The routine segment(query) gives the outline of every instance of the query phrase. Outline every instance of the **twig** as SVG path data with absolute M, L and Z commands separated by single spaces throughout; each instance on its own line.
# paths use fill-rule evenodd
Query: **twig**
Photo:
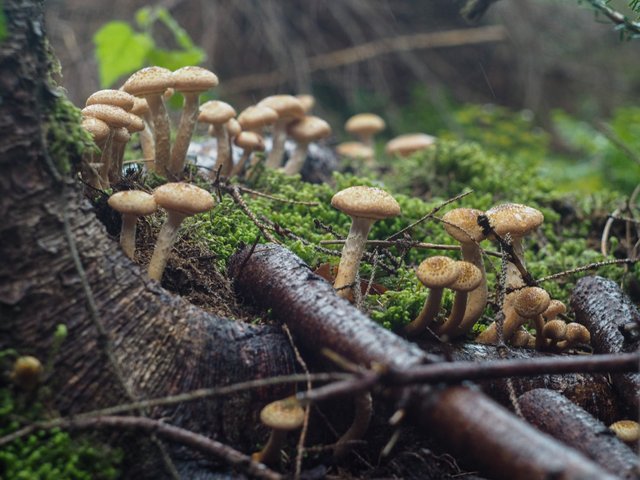
M 547 276 L 539 278 L 538 283 L 554 280 L 561 277 L 570 275 L 584 271 L 605 266 L 617 264 L 633 264 L 639 261 L 640 259 L 636 258 L 626 258 L 624 259 L 617 259 L 593 263 L 572 269 Z
M 640 34 L 640 22 L 632 21 L 626 16 L 608 6 L 608 2 L 601 0 L 588 0 L 591 5 L 597 10 L 603 14 L 617 26 L 623 29 L 630 34 L 636 35 Z
M 318 206 L 321 204 L 318 202 L 293 200 L 285 198 L 275 196 L 261 192 L 239 185 L 235 186 L 240 192 L 245 193 L 249 193 L 253 195 L 258 196 L 272 200 L 280 202 L 293 204 L 297 205 L 312 206 Z
M 422 242 L 401 238 L 403 239 L 389 240 L 367 240 L 366 244 L 372 246 L 391 247 L 395 246 L 401 249 L 409 249 L 413 248 L 430 250 L 443 250 L 460 251 L 461 247 L 457 245 L 433 244 L 435 243 Z M 322 245 L 333 245 L 344 244 L 345 240 L 323 240 L 319 242 Z M 496 257 L 503 257 L 500 252 L 484 250 L 484 254 Z
M 267 226 L 259 220 L 257 218 L 253 212 L 249 208 L 242 198 L 238 187 L 234 185 L 223 187 L 232 197 L 236 203 L 242 210 L 258 228 L 264 236 L 269 242 L 278 244 L 279 242 L 273 237 L 269 231 Z

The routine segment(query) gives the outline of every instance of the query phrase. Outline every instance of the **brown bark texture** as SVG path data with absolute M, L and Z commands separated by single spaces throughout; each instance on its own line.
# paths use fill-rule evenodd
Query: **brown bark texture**
M 407 341 L 382 328 L 345 300 L 338 297 L 329 283 L 312 273 L 308 266 L 288 250 L 276 245 L 259 245 L 245 248 L 231 259 L 229 268 L 237 292 L 248 301 L 264 308 L 270 308 L 274 316 L 284 321 L 296 339 L 305 349 L 316 353 L 323 348 L 328 348 L 354 364 L 368 367 L 377 364 L 400 368 L 438 360 Z M 433 389 L 422 387 L 412 392 L 414 419 L 427 434 L 439 437 L 444 446 L 467 459 L 470 465 L 496 478 L 543 479 L 553 478 L 564 479 L 598 479 L 615 478 L 574 450 L 539 432 L 519 419 L 477 390 L 461 387 L 447 388 L 433 395 Z M 406 390 L 396 389 L 394 395 L 404 397 Z
M 42 21 L 42 4 L 34 1 L 4 1 L 9 36 L 0 44 L 0 86 L 3 92 L 0 113 L 0 260 L 0 349 L 13 348 L 21 354 L 35 355 L 45 363 L 53 355 L 53 368 L 47 382 L 51 395 L 46 401 L 63 415 L 130 401 L 104 352 L 109 345 L 124 377 L 137 400 L 294 372 L 293 353 L 278 328 L 243 324 L 211 315 L 168 293 L 129 260 L 97 220 L 76 183 L 58 169 L 62 159 L 50 156 L 51 131 L 49 126 L 60 95 L 48 82 L 48 58 Z M 254 446 L 258 412 L 265 403 L 290 393 L 290 388 L 261 389 L 232 396 L 154 410 L 148 414 L 219 439 L 242 449 Z M 50 351 L 57 324 L 66 324 L 69 334 L 58 352 Z M 84 281 L 74 261 L 74 247 L 86 277 Z M 107 335 L 99 334 L 98 323 L 102 324 Z M 64 133 L 65 124 L 56 125 Z
M 640 479 L 640 460 L 635 452 L 620 440 L 614 434 L 608 427 L 559 393 L 548 389 L 534 389 L 519 397 L 519 405 L 524 418 L 538 429 L 571 446 L 596 462 L 609 472 L 625 479 Z
M 579 279 L 572 294 L 571 305 L 575 312 L 576 320 L 586 326 L 591 335 L 591 342 L 596 353 L 634 352 L 640 350 L 640 311 L 623 293 L 615 282 L 598 276 L 591 276 Z M 628 407 L 628 414 L 636 418 L 640 409 L 640 373 L 613 374 L 612 379 L 615 389 Z

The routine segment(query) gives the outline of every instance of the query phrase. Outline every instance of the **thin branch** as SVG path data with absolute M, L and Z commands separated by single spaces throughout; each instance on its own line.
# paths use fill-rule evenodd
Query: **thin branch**
M 634 21 L 620 12 L 617 11 L 611 8 L 606 1 L 600 0 L 587 0 L 595 9 L 606 17 L 617 27 L 632 35 L 640 35 L 640 22 Z
M 538 283 L 554 280 L 561 277 L 570 275 L 584 271 L 592 269 L 596 269 L 605 266 L 617 264 L 633 264 L 639 261 L 640 259 L 636 258 L 627 258 L 623 259 L 617 259 L 593 263 L 573 269 L 561 272 L 547 276 L 539 278 Z

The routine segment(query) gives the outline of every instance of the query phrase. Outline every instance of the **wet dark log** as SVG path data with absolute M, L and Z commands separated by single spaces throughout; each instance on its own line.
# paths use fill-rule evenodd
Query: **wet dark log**
M 302 261 L 288 250 L 275 245 L 259 245 L 254 248 L 248 247 L 231 258 L 229 269 L 236 289 L 244 299 L 264 308 L 270 308 L 274 316 L 283 320 L 301 345 L 314 353 L 327 347 L 353 363 L 367 366 L 378 363 L 399 368 L 437 360 L 410 343 L 385 330 L 355 308 L 347 301 L 338 297 L 330 284 L 312 273 Z M 422 388 L 415 392 L 416 403 L 414 419 L 427 432 L 438 435 L 445 446 L 468 460 L 470 465 L 499 478 L 529 478 L 598 479 L 613 478 L 582 455 L 532 428 L 480 392 L 466 388 L 456 387 L 445 390 L 433 397 L 430 389 Z M 396 389 L 394 395 L 403 395 L 402 390 Z
M 631 352 L 640 349 L 640 311 L 620 289 L 615 282 L 596 276 L 583 278 L 579 280 L 572 294 L 571 305 L 575 312 L 576 320 L 586 326 L 590 332 L 592 345 L 597 353 Z M 629 414 L 637 418 L 640 407 L 640 374 L 636 373 L 612 375 L 614 386 L 621 398 L 627 405 Z
M 625 479 L 640 479 L 640 461 L 636 453 L 616 437 L 614 433 L 604 424 L 573 403 L 561 394 L 547 389 L 536 389 L 528 392 L 519 397 L 519 402 L 522 413 L 526 420 L 540 430 L 551 435 L 576 449 L 595 461 L 606 470 Z

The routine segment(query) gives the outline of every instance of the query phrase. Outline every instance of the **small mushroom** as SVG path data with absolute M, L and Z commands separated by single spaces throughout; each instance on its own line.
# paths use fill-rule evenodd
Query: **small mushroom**
M 458 262 L 448 257 L 442 256 L 434 256 L 426 259 L 420 264 L 416 270 L 416 274 L 421 283 L 430 289 L 428 296 L 418 316 L 411 322 L 404 327 L 405 334 L 410 337 L 415 337 L 425 332 L 434 322 L 437 316 L 440 306 L 444 289 L 454 283 L 460 274 L 460 266 Z
M 525 329 L 521 327 L 521 328 L 517 330 L 514 334 L 511 339 L 511 345 L 515 347 L 523 348 L 528 346 L 535 342 L 535 338 Z
M 376 134 L 385 129 L 386 125 L 384 120 L 378 115 L 370 113 L 360 113 L 349 118 L 345 124 L 345 130 L 349 133 L 355 136 L 366 146 L 373 148 L 374 144 L 373 138 Z
M 286 137 L 286 128 L 288 124 L 295 120 L 304 116 L 304 109 L 301 102 L 292 95 L 274 95 L 265 98 L 258 103 L 259 106 L 266 106 L 271 108 L 278 113 L 278 119 L 273 127 L 272 148 L 268 156 L 265 167 L 275 169 L 281 166 L 284 153 L 284 149 Z
M 544 346 L 544 336 L 543 332 L 544 324 L 544 320 L 542 314 L 548 307 L 550 303 L 550 298 L 548 293 L 543 289 L 539 287 L 526 287 L 516 292 L 513 302 L 513 308 L 516 314 L 530 323 L 536 329 L 536 349 L 541 350 Z M 505 330 L 507 330 L 506 325 L 507 321 L 505 318 Z
M 304 419 L 304 410 L 294 396 L 285 399 L 273 402 L 267 405 L 261 410 L 260 417 L 263 424 L 271 429 L 271 433 L 267 442 L 262 450 L 252 454 L 252 460 L 271 466 L 278 465 L 280 451 L 284 445 L 286 438 L 288 432 L 296 430 L 302 426 Z
M 29 391 L 33 390 L 42 380 L 44 369 L 39 359 L 33 356 L 21 356 L 16 359 L 10 375 L 12 382 L 22 390 Z
M 289 124 L 287 131 L 290 137 L 296 141 L 297 145 L 293 153 L 285 165 L 283 170 L 285 174 L 290 175 L 300 174 L 306 158 L 309 143 L 325 138 L 331 134 L 331 128 L 327 122 L 319 117 L 311 116 L 306 116 Z
M 385 147 L 385 152 L 390 156 L 406 157 L 411 155 L 416 152 L 430 148 L 434 146 L 436 141 L 436 138 L 430 135 L 422 133 L 411 133 L 401 135 L 394 138 L 387 143 Z
M 589 330 L 583 325 L 576 322 L 569 322 L 566 328 L 565 339 L 557 344 L 558 348 L 564 350 L 582 345 L 589 345 L 591 339 Z
M 565 304 L 561 301 L 556 299 L 552 299 L 548 308 L 544 311 L 542 315 L 547 322 L 554 320 L 558 316 L 566 313 L 567 309 Z
M 640 425 L 637 421 L 626 419 L 617 421 L 610 425 L 609 429 L 614 432 L 617 438 L 631 446 L 636 446 L 640 440 Z
M 166 176 L 169 163 L 171 146 L 170 141 L 170 124 L 164 101 L 163 95 L 173 84 L 172 71 L 161 67 L 153 66 L 144 68 L 132 74 L 126 81 L 122 87 L 123 90 L 135 96 L 145 98 L 149 107 L 153 124 L 155 151 L 155 162 L 154 169 L 159 175 Z
M 365 164 L 372 166 L 375 155 L 374 149 L 359 142 L 351 141 L 341 143 L 336 146 L 336 151 L 340 156 L 345 158 L 364 161 Z
M 136 226 L 138 217 L 153 214 L 157 209 L 157 205 L 153 195 L 137 190 L 129 190 L 115 193 L 109 197 L 108 203 L 111 208 L 121 213 L 122 219 L 120 238 L 120 244 L 124 252 L 130 259 L 134 259 L 135 248 Z
M 127 92 L 120 90 L 105 89 L 95 92 L 87 98 L 85 106 L 96 104 L 105 104 L 117 106 L 127 111 L 131 111 L 135 103 L 135 97 Z
M 156 203 L 167 211 L 167 219 L 160 230 L 151 260 L 148 269 L 149 278 L 159 281 L 161 280 L 171 249 L 175 241 L 180 226 L 184 218 L 210 210 L 215 204 L 213 196 L 207 191 L 194 185 L 183 183 L 168 183 L 157 188 L 153 194 Z
M 174 89 L 182 94 L 184 98 L 184 104 L 174 144 L 171 150 L 171 154 L 168 173 L 172 180 L 180 180 L 190 142 L 198 117 L 199 95 L 219 84 L 218 77 L 212 72 L 204 68 L 196 66 L 186 66 L 172 72 L 172 85 Z
M 551 349 L 556 349 L 558 342 L 566 339 L 567 324 L 563 320 L 557 319 L 553 319 L 546 322 L 543 328 L 542 333 L 544 338 L 549 340 L 549 345 L 547 346 Z M 547 311 L 543 312 L 543 318 L 544 316 Z
M 456 280 L 447 287 L 456 292 L 451 312 L 446 322 L 437 330 L 437 334 L 449 337 L 457 331 L 465 315 L 468 304 L 468 298 L 471 292 L 475 291 L 482 281 L 484 277 L 479 268 L 472 263 L 465 261 L 458 261 L 459 274 Z
M 242 131 L 235 137 L 234 144 L 243 149 L 243 154 L 239 161 L 234 167 L 231 173 L 231 176 L 241 176 L 248 161 L 253 151 L 264 151 L 265 147 L 263 138 L 257 133 L 249 131 Z
M 352 221 L 349 233 L 344 245 L 334 284 L 337 294 L 343 298 L 349 298 L 359 267 L 360 261 L 364 251 L 368 235 L 372 225 L 375 221 L 400 215 L 400 206 L 392 196 L 379 188 L 362 186 L 353 186 L 337 192 L 331 200 L 331 205 L 351 217 Z
M 373 411 L 372 404 L 372 397 L 370 392 L 363 392 L 355 395 L 354 400 L 354 418 L 349 428 L 337 441 L 334 448 L 334 458 L 338 460 L 342 459 L 351 449 L 353 445 L 350 443 L 363 438 L 369 426 Z
M 278 113 L 273 109 L 265 105 L 253 105 L 244 109 L 238 116 L 238 120 L 243 131 L 251 131 L 262 135 L 264 128 L 277 122 L 278 118 Z
M 228 121 L 235 117 L 236 111 L 232 106 L 225 102 L 215 100 L 206 102 L 200 107 L 200 112 L 198 118 L 199 122 L 210 124 L 213 128 L 215 134 L 217 146 L 217 153 L 216 162 L 211 172 L 210 176 L 214 179 L 219 170 L 222 176 L 228 177 L 233 167 L 233 162 L 229 138 L 229 133 L 226 125 Z

